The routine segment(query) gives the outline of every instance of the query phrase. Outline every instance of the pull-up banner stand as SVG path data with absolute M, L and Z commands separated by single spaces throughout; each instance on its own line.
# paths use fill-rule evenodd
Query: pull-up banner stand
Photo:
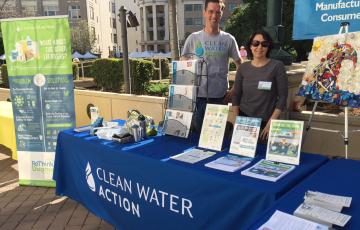
M 339 24 L 345 21 L 351 24 L 352 31 L 360 31 L 360 1 L 348 0 L 295 0 L 293 28 L 293 40 L 312 39 L 315 37 L 334 34 L 338 33 Z
M 57 16 L 53 17 L 44 17 L 13 19 L 5 19 L 0 21 L 1 25 L 5 50 L 16 133 L 19 173 L 19 184 L 23 185 L 46 186 L 56 186 L 52 179 L 57 135 L 60 130 L 74 127 L 75 123 L 73 82 L 70 41 L 70 32 L 67 16 Z

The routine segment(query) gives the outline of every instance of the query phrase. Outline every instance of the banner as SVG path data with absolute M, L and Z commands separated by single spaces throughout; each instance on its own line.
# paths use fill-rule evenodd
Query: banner
M 19 173 L 19 184 L 41 186 L 56 186 L 52 179 L 57 136 L 60 130 L 74 127 L 75 123 L 73 81 L 71 56 L 70 33 L 67 16 L 47 17 L 12 19 L 1 20 L 1 25 L 5 50 L 15 125 L 16 132 Z
M 350 31 L 360 31 L 360 0 L 296 0 L 295 3 L 293 27 L 293 40 L 310 39 L 319 36 L 336 34 L 339 32 L 340 24 L 343 22 L 350 22 Z

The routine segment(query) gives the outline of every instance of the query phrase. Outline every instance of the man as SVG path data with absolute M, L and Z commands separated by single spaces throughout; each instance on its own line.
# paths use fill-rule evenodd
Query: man
M 187 60 L 193 58 L 191 57 L 203 58 L 206 64 L 203 64 L 203 68 L 206 68 L 207 72 L 207 76 L 201 78 L 201 83 L 199 87 L 196 104 L 196 109 L 193 121 L 193 126 L 196 131 L 200 132 L 203 119 L 207 103 L 216 104 L 224 104 L 231 100 L 232 90 L 228 91 L 228 82 L 227 78 L 229 61 L 230 56 L 235 62 L 238 69 L 240 62 L 239 49 L 235 39 L 232 35 L 220 30 L 219 24 L 223 14 L 223 10 L 225 6 L 222 0 L 206 0 L 204 8 L 203 15 L 205 22 L 205 26 L 203 30 L 191 34 L 186 40 L 182 54 L 181 60 Z

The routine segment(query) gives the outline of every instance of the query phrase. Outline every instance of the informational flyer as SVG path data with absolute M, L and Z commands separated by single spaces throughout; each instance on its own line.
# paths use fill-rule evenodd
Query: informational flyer
M 54 159 L 57 137 L 60 130 L 75 127 L 74 97 L 69 25 L 67 16 L 51 17 L 24 18 L 18 19 L 13 18 L 1 20 L 1 26 L 6 57 L 15 124 L 19 170 L 19 183 L 23 185 L 50 186 L 55 186 L 55 182 L 52 180 Z
M 279 120 L 272 120 L 271 123 L 267 147 L 266 159 L 272 161 L 292 164 L 299 165 L 300 161 L 301 144 L 302 140 L 303 126 L 303 121 Z
M 187 111 L 191 112 L 194 111 L 196 103 L 196 88 L 198 87 L 191 85 L 170 85 L 169 88 L 168 109 L 174 109 L 178 110 Z
M 258 140 L 261 122 L 261 118 L 257 118 L 237 116 L 236 119 L 233 132 L 230 148 L 229 152 L 231 153 L 249 157 L 254 157 L 256 152 L 256 148 Z
M 226 125 L 227 120 L 229 111 L 229 105 L 207 104 L 207 105 L 201 131 L 199 143 L 199 147 L 221 151 Z
M 173 159 L 184 162 L 193 164 L 205 159 L 207 159 L 217 153 L 215 152 L 204 150 L 199 149 L 195 148 L 193 148 L 191 149 L 186 151 L 180 154 L 170 157 L 172 159 Z
M 176 136 L 184 138 L 187 138 L 189 134 L 193 113 L 191 112 L 177 110 L 167 109 L 165 113 L 165 117 L 163 129 L 164 133 L 170 135 Z
M 229 172 L 234 172 L 250 164 L 253 158 L 238 156 L 228 154 L 228 155 L 221 157 L 217 159 L 206 164 L 204 165 L 207 167 L 216 169 Z

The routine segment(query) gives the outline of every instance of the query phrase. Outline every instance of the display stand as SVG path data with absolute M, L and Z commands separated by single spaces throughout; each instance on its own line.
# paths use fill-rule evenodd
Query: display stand
M 338 133 L 343 137 L 345 149 L 345 158 L 348 159 L 348 149 L 349 141 L 348 136 L 349 138 L 348 121 L 348 111 L 349 109 L 346 105 L 344 108 L 344 129 L 343 131 L 339 130 L 325 129 L 326 128 L 311 127 L 312 120 L 318 104 L 318 101 L 316 101 L 313 107 L 312 112 L 308 121 L 307 124 L 303 141 L 305 141 L 306 136 L 308 132 L 310 129 L 328 132 Z M 348 22 L 344 22 L 340 24 L 339 34 L 349 33 L 348 32 L 349 24 Z M 351 132 L 356 132 L 360 131 L 360 130 L 351 130 Z

